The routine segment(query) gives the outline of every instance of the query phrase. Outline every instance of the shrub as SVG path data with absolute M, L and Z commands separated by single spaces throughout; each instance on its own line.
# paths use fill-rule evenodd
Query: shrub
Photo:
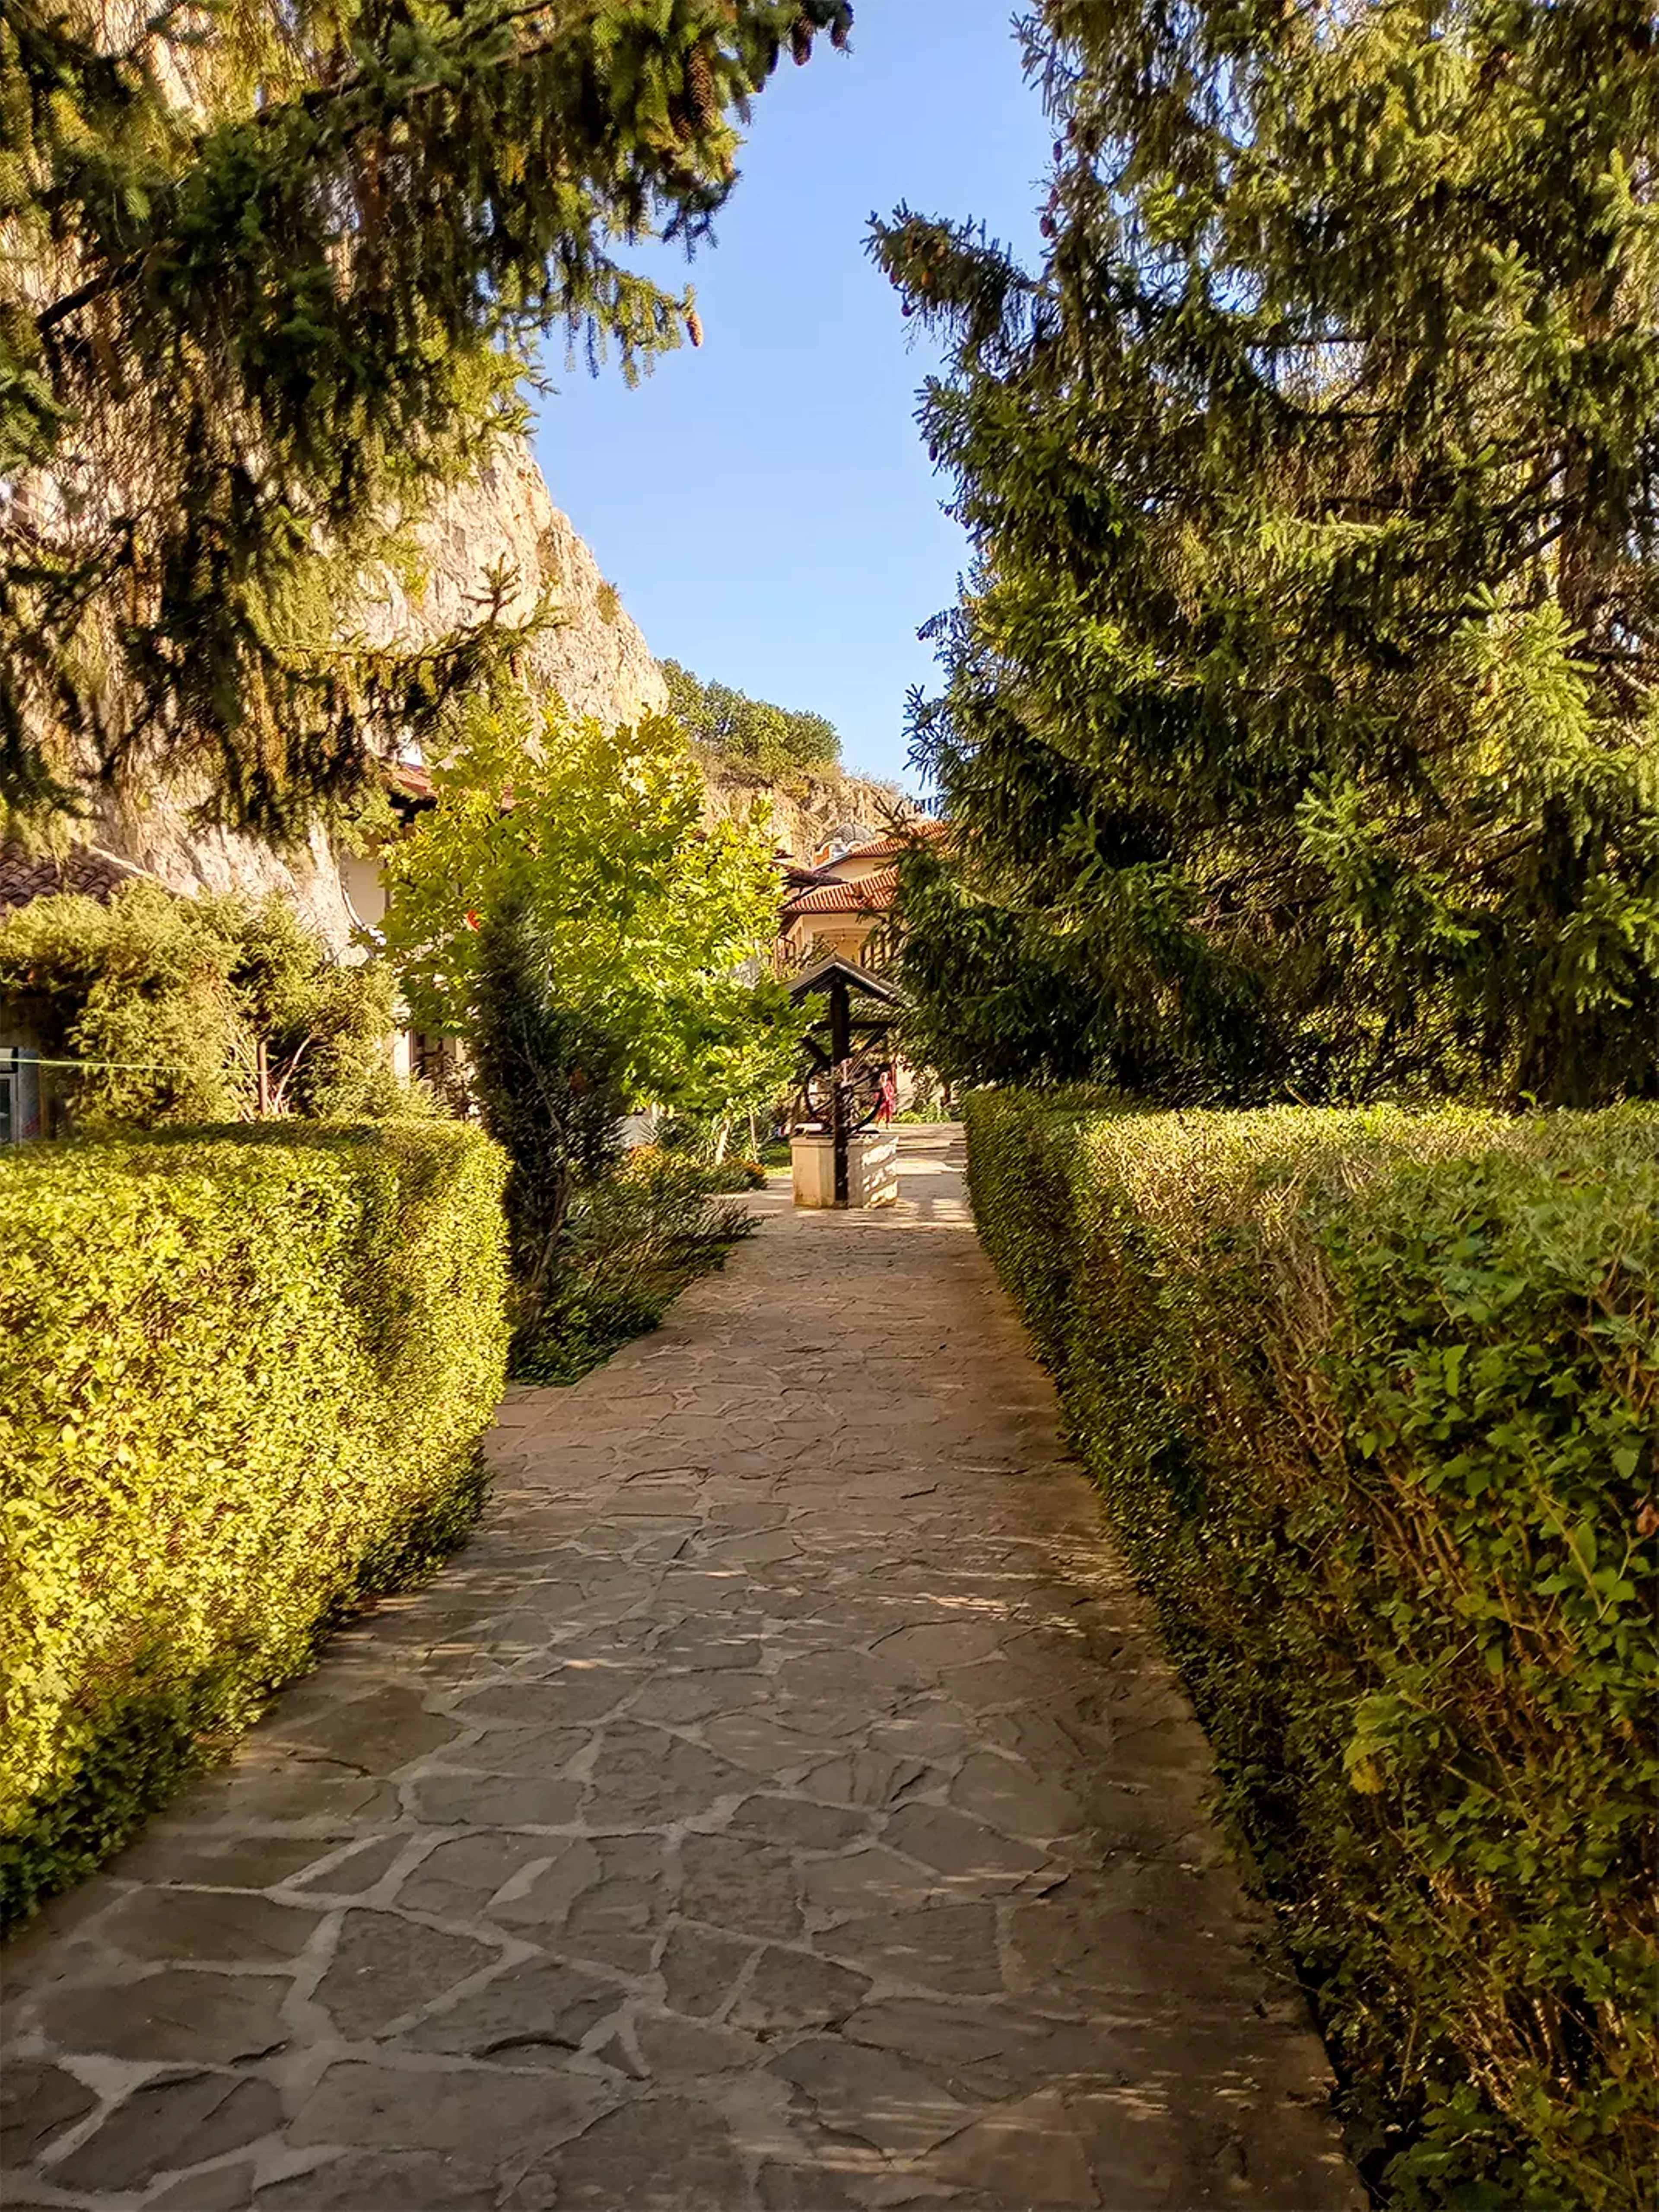
M 623 1101 L 618 1046 L 601 1025 L 558 999 L 549 944 L 526 898 L 510 892 L 481 925 L 470 1034 L 473 1085 L 485 1125 L 510 1161 L 506 1200 L 518 1339 L 531 1341 L 539 1332 L 570 1206 L 580 1184 L 599 1177 L 617 1156 Z
M 709 1170 L 708 1188 L 712 1192 L 730 1193 L 760 1190 L 767 1187 L 768 1177 L 766 1167 L 760 1159 L 751 1157 L 729 1157 Z
M 690 1116 L 666 1118 L 659 1126 L 655 1145 L 635 1148 L 631 1157 L 636 1176 L 643 1164 L 656 1160 L 671 1159 L 684 1178 L 688 1188 L 698 1183 L 710 1194 L 730 1194 L 763 1188 L 767 1180 L 766 1167 L 759 1158 L 726 1152 L 720 1141 L 729 1131 L 729 1124 L 723 1122 L 713 1127 Z
M 0 1012 L 9 1003 L 30 1018 L 47 1050 L 75 1058 L 69 1101 L 82 1129 L 252 1118 L 258 1108 L 259 1053 L 263 1052 L 273 1111 L 312 1119 L 382 1118 L 408 1111 L 415 1099 L 391 1071 L 390 1044 L 396 1021 L 394 978 L 385 960 L 341 963 L 288 902 L 274 896 L 255 904 L 234 895 L 179 897 L 143 878 L 124 886 L 106 902 L 70 892 L 33 900 L 0 921 Z
M 723 1264 L 733 1244 L 753 1232 L 755 1219 L 738 1204 L 716 1204 L 717 1196 L 732 1187 L 720 1170 L 653 1147 L 639 1147 L 611 1172 L 580 1191 L 572 1209 L 559 1267 L 550 1280 L 538 1326 L 514 1345 L 514 1379 L 544 1384 L 577 1381 L 624 1343 L 657 1326 L 672 1302 L 690 1282 Z
M 0 1169 L 0 1452 L 8 1470 L 0 1643 L 6 1709 L 0 1763 L 0 1917 L 13 1923 L 115 1848 L 185 1771 L 249 1723 L 272 1686 L 306 1665 L 319 1632 L 361 1594 L 404 1582 L 460 1536 L 481 1497 L 477 1449 L 501 1387 L 505 1335 L 501 1154 L 478 1133 L 447 1125 L 297 1128 L 290 1124 L 134 1141 L 25 1148 Z
M 1398 2204 L 1626 2207 L 1651 2201 L 1659 2091 L 1651 2000 L 1659 1960 L 1638 1900 L 1655 1834 L 1655 1459 L 1659 1411 L 1659 1114 L 1643 1108 L 1507 1121 L 1474 1112 L 1311 1111 L 1145 1115 L 1010 1092 L 969 1100 L 970 1182 L 981 1231 L 1058 1380 L 1076 1442 L 1097 1474 L 1212 1736 L 1225 1786 L 1318 2003 L 1340 2070 L 1355 2150 Z

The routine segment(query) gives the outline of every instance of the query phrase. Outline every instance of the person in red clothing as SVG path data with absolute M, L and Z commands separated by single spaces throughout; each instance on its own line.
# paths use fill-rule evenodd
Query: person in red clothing
M 897 1110 L 897 1099 L 896 1072 L 890 1064 L 883 1068 L 880 1078 L 875 1121 L 879 1127 L 891 1122 Z

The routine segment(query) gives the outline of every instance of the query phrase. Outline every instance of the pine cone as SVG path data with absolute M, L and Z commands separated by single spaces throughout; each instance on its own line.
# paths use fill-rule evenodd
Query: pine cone
M 791 48 L 793 60 L 798 66 L 805 64 L 811 58 L 814 39 L 814 27 L 809 18 L 803 15 L 796 19 L 790 33 Z
M 714 76 L 706 46 L 699 45 L 691 51 L 686 67 L 686 89 L 693 109 L 700 124 L 706 128 L 715 118 L 718 112 Z
M 685 320 L 687 334 L 694 349 L 700 348 L 703 341 L 703 327 L 697 312 L 694 307 L 687 311 Z

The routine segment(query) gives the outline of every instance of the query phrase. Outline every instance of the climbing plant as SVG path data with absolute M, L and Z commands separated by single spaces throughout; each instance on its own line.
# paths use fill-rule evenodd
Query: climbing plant
M 340 962 L 289 903 L 275 896 L 258 903 L 232 896 L 184 898 L 139 879 L 105 902 L 71 893 L 35 899 L 0 922 L 0 1004 L 27 1015 L 48 1053 L 72 1062 L 58 1085 L 81 1128 L 245 1120 L 264 1111 L 276 1117 L 356 1118 L 408 1112 L 421 1101 L 392 1075 L 390 1045 L 397 1021 L 395 980 L 386 961 Z

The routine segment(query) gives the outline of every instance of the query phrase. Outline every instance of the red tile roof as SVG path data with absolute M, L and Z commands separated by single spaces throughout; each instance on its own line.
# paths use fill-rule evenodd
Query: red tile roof
M 835 914 L 880 914 L 890 908 L 898 878 L 897 868 L 887 868 L 856 883 L 829 882 L 804 891 L 787 903 L 783 910 L 786 922 L 802 915 Z
M 62 855 L 32 853 L 15 842 L 7 841 L 0 846 L 0 910 L 20 908 L 35 898 L 70 892 L 106 901 L 127 882 L 147 877 L 148 872 L 135 864 L 93 848 L 76 846 Z
M 394 797 L 419 803 L 433 799 L 436 794 L 430 772 L 423 765 L 400 761 L 386 763 L 384 772 L 388 789 Z
M 851 848 L 824 865 L 834 866 L 847 860 L 897 858 L 908 849 L 915 837 L 936 839 L 945 835 L 948 826 L 945 822 L 919 817 L 905 825 L 907 834 L 900 836 L 887 836 L 872 840 Z

